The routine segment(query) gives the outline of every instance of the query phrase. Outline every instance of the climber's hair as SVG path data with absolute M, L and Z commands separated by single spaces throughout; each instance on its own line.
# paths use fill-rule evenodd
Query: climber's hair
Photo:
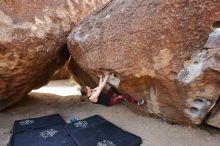
M 87 92 L 88 90 L 86 86 L 82 86 L 80 90 L 80 91 L 82 95 L 83 96 L 87 96 Z

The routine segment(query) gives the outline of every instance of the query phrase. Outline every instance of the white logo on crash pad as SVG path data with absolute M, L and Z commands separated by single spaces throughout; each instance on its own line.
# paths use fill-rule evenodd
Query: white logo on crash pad
M 103 141 L 97 143 L 97 146 L 116 146 L 116 144 L 115 144 L 111 141 L 107 140 L 103 140 Z
M 22 126 L 32 124 L 34 124 L 34 120 L 24 120 L 26 121 L 21 121 L 18 123 Z
M 51 130 L 47 130 L 40 132 L 40 136 L 44 138 L 52 137 L 57 133 L 59 132 L 53 129 L 49 129 Z
M 79 121 L 73 125 L 77 126 L 75 127 L 79 127 L 86 128 L 88 126 L 88 122 L 86 121 Z

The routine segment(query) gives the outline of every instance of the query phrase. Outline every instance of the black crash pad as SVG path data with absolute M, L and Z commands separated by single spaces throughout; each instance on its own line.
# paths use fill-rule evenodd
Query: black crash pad
M 101 117 L 97 115 L 78 121 L 77 123 L 71 123 L 66 125 L 68 132 L 78 146 L 139 146 L 142 142 L 141 138 L 135 135 L 125 131 L 119 128 Z
M 103 118 L 97 115 L 81 120 L 75 123 L 66 124 L 62 117 L 57 114 L 51 115 L 42 117 L 15 121 L 13 129 L 13 134 L 9 145 L 12 146 L 139 146 L 142 142 L 141 138 L 137 136 L 123 130 L 114 125 Z
M 15 121 L 13 128 L 12 134 L 13 134 L 10 140 L 9 146 L 77 146 L 70 136 L 68 134 L 66 129 L 65 128 L 66 123 L 63 119 L 59 114 L 55 114 L 51 115 L 35 118 L 19 120 Z
M 41 117 L 27 119 L 19 120 L 15 121 L 14 124 L 12 131 L 13 134 L 19 133 L 21 132 L 28 131 L 40 128 L 48 127 L 49 126 L 61 124 L 65 125 L 66 123 L 62 117 L 58 114 L 52 114 L 54 115 L 49 115 Z
M 35 129 L 35 130 L 18 133 L 12 136 L 11 142 L 11 146 L 77 146 L 70 136 L 68 134 L 66 130 L 64 125 L 53 125 L 55 126 L 50 126 L 46 128 Z

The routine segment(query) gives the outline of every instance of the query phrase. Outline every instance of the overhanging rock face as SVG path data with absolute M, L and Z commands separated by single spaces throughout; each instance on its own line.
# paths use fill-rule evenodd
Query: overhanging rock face
M 202 49 L 208 38 L 213 23 L 220 19 L 220 11 L 219 9 L 220 3 L 214 0 L 207 1 L 203 0 L 199 1 L 195 0 L 190 1 L 186 0 L 165 1 L 161 0 L 112 0 L 106 5 L 93 13 L 82 21 L 77 28 L 72 31 L 68 38 L 68 47 L 76 67 L 81 68 L 81 72 L 86 72 L 85 78 L 91 77 L 95 81 L 99 72 L 107 70 L 115 73 L 120 79 L 119 90 L 128 94 L 138 99 L 143 98 L 148 102 L 141 108 L 142 111 L 162 118 L 167 121 L 176 123 L 187 124 L 200 124 L 206 116 L 208 112 L 212 109 L 220 94 L 219 57 L 219 49 Z M 81 76 L 81 81 L 83 80 L 83 76 Z M 88 83 L 85 79 L 83 82 Z
M 47 1 L 37 0 L 33 1 L 27 0 L 1 0 L 0 3 L 0 110 L 14 103 L 19 100 L 32 89 L 37 88 L 47 83 L 47 82 L 54 71 L 61 67 L 68 58 L 69 54 L 65 46 L 66 42 L 66 38 L 75 24 L 88 13 L 99 5 L 105 2 L 106 0 L 81 1 L 75 0 L 45 0 Z

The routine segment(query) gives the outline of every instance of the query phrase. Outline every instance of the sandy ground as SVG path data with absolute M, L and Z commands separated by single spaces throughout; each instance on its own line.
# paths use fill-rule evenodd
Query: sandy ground
M 124 105 L 119 105 L 112 107 L 105 107 L 101 105 L 97 105 L 86 102 L 81 102 L 79 96 L 75 95 L 69 95 L 64 97 L 59 95 L 50 94 L 42 93 L 30 93 L 29 97 L 23 100 L 15 106 L 5 111 L 0 113 L 0 146 L 6 146 L 9 140 L 10 136 L 10 130 L 13 124 L 14 120 L 41 116 L 50 114 L 57 113 L 61 114 L 68 123 L 72 116 L 76 116 L 81 119 L 97 114 L 101 115 L 101 116 L 115 124 L 123 129 L 142 137 L 144 143 L 140 146 L 220 146 L 220 130 L 210 129 L 192 128 L 184 126 L 172 125 L 165 122 L 159 119 L 142 116 L 137 114 L 133 112 Z M 55 87 L 58 91 L 57 87 L 68 86 L 65 81 L 60 82 L 54 82 L 46 87 Z M 72 94 L 78 94 L 76 89 Z M 65 95 L 67 92 L 64 91 Z

